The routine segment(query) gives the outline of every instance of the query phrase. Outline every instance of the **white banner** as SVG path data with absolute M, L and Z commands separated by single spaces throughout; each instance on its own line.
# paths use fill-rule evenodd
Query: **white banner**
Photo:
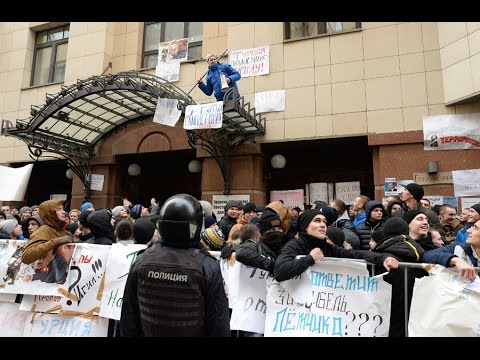
M 0 293 L 28 294 L 49 295 L 58 295 L 60 291 L 66 291 L 69 263 L 75 248 L 75 244 L 68 244 L 62 245 L 53 250 L 49 251 L 44 258 L 40 259 L 29 265 L 22 263 L 21 258 L 26 241 L 14 240 L 0 240 Z
M 25 325 L 27 325 L 33 314 L 29 312 L 19 311 L 19 304 L 14 303 L 10 303 L 0 302 L 0 337 L 22 337 L 24 331 Z
M 213 195 L 212 198 L 212 209 L 216 216 L 218 221 L 222 218 L 225 214 L 224 208 L 228 201 L 230 200 L 234 200 L 238 201 L 243 205 L 244 205 L 248 202 L 250 202 L 250 195 Z
M 462 209 L 458 209 L 457 212 L 458 214 L 462 212 L 460 211 L 465 208 L 469 208 L 473 205 L 480 203 L 480 198 L 462 198 L 461 203 L 462 201 Z
M 85 318 L 78 316 L 65 316 L 57 314 L 43 314 L 35 318 L 24 327 L 23 336 L 26 337 L 106 337 L 108 330 L 108 319 L 99 317 Z M 26 313 L 31 315 L 33 313 Z
M 146 248 L 146 245 L 142 244 L 130 244 L 126 246 L 122 244 L 115 243 L 111 246 L 107 262 L 107 270 L 105 276 L 105 287 L 103 293 L 100 311 L 99 315 L 103 317 L 111 318 L 116 320 L 120 320 L 122 301 L 125 286 L 131 265 L 132 265 L 136 258 L 138 251 Z
M 360 191 L 360 181 L 354 181 L 352 182 L 343 182 L 335 183 L 335 198 L 343 200 L 346 204 L 350 204 L 354 201 L 356 197 L 360 196 L 361 192 Z
M 285 90 L 276 90 L 274 91 L 270 91 L 255 93 L 255 100 L 254 104 L 256 113 L 260 113 L 280 111 L 285 111 Z
M 465 336 L 476 337 L 480 336 L 480 281 L 477 276 L 475 281 L 471 283 L 456 272 L 439 265 L 437 265 L 429 271 L 430 276 L 426 276 L 415 281 L 408 327 L 409 336 L 414 337 L 420 336 L 424 337 L 453 336 L 451 337 Z
M 33 166 L 33 164 L 29 164 L 19 168 L 13 168 L 0 165 L 0 177 L 1 181 L 0 192 L 0 201 L 23 201 L 30 177 Z
M 476 196 L 480 195 L 480 169 L 469 169 L 471 170 L 466 170 L 452 171 L 453 182 L 454 186 L 454 193 L 456 197 L 469 196 Z
M 467 149 L 480 149 L 480 113 L 475 114 L 438 115 L 434 116 L 423 117 L 424 150 L 444 150 Z
M 218 102 L 204 104 L 200 105 L 188 105 L 185 110 L 184 127 L 186 130 L 198 129 L 221 128 L 223 121 L 223 101 L 216 101 Z
M 240 288 L 236 296 L 235 302 L 233 303 L 232 312 L 230 323 L 231 330 L 239 330 L 260 333 L 264 334 L 265 323 L 267 282 L 271 283 L 273 280 L 273 275 L 264 270 L 245 266 L 237 261 L 240 265 L 236 278 L 230 278 L 230 283 L 234 282 L 238 283 Z
M 174 99 L 160 98 L 159 96 L 157 103 L 156 110 L 153 118 L 153 122 L 169 126 L 174 127 L 178 121 L 182 113 L 182 111 L 177 108 L 178 103 L 178 99 Z
M 269 46 L 265 45 L 260 47 L 248 49 L 238 50 L 233 51 L 229 53 L 229 61 L 230 65 L 236 69 L 240 73 L 242 78 L 247 78 L 245 77 L 264 75 L 269 73 Z
M 328 203 L 328 183 L 310 183 L 309 185 L 308 183 L 309 193 L 309 204 L 312 206 L 315 201 L 323 201 Z
M 156 76 L 160 77 L 164 79 L 169 82 L 175 82 L 179 81 L 180 75 L 180 62 L 171 62 L 169 63 L 165 62 L 161 62 L 159 57 L 159 61 L 155 71 Z
M 102 174 L 91 174 L 91 182 L 90 189 L 92 190 L 99 191 L 103 191 L 104 177 L 104 175 Z
M 391 299 L 391 286 L 382 279 L 369 277 L 366 264 L 362 263 L 326 259 L 318 262 L 312 266 L 297 279 L 291 279 L 287 287 L 292 290 L 292 294 L 284 288 L 282 283 L 274 283 L 269 287 L 267 295 L 267 311 L 265 329 L 265 336 L 292 336 L 359 337 L 387 337 L 389 330 Z M 292 283 L 300 280 L 300 286 L 296 287 Z
M 285 207 L 291 209 L 298 206 L 302 209 L 304 208 L 304 189 L 297 189 L 293 190 L 270 191 L 270 202 L 278 201 L 282 200 Z

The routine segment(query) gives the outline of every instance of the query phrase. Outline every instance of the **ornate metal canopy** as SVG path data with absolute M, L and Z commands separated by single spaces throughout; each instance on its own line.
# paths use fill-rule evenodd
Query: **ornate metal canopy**
M 16 137 L 27 144 L 31 158 L 37 161 L 39 157 L 51 157 L 65 159 L 70 167 L 84 183 L 86 200 L 90 194 L 90 159 L 95 153 L 100 140 L 110 135 L 117 129 L 128 122 L 138 120 L 155 113 L 158 97 L 179 100 L 179 108 L 184 112 L 186 106 L 196 104 L 189 95 L 165 79 L 136 71 L 94 76 L 84 80 L 80 80 L 69 86 L 63 86 L 59 93 L 46 95 L 46 103 L 42 106 L 31 106 L 31 116 L 26 119 L 17 119 L 15 127 L 10 120 L 2 120 L 1 135 Z M 250 137 L 264 133 L 264 119 L 260 119 L 240 97 L 239 102 L 226 100 L 223 125 L 221 129 L 211 130 L 187 130 L 190 145 L 194 148 L 202 147 L 215 158 L 221 169 L 225 182 L 224 193 L 229 193 L 228 180 L 229 173 L 228 156 L 231 147 L 241 143 Z
M 230 168 L 229 163 L 229 159 L 231 148 L 244 142 L 248 139 L 255 136 L 265 134 L 265 118 L 256 113 L 255 109 L 249 103 L 245 103 L 244 97 L 238 97 L 238 91 L 234 88 L 229 88 L 224 95 L 224 106 L 222 127 L 218 129 L 205 129 L 188 131 L 187 135 L 191 146 L 203 148 L 215 158 L 221 170 L 224 181 L 224 187 L 223 192 L 226 196 L 230 193 L 229 184 Z

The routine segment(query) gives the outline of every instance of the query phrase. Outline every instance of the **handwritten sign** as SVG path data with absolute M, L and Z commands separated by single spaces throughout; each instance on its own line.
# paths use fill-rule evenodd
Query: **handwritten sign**
M 178 121 L 181 115 L 182 111 L 178 109 L 178 99 L 173 99 L 161 98 L 159 97 L 157 101 L 157 105 L 155 113 L 153 118 L 153 122 L 169 126 L 174 127 Z
M 5 337 L 22 337 L 24 330 L 25 326 L 31 318 L 32 313 L 28 312 L 19 311 L 19 304 L 13 303 L 0 303 L 0 336 Z
M 257 113 L 271 112 L 278 111 L 285 111 L 285 90 L 276 90 L 274 91 L 270 91 L 255 93 L 255 108 Z
M 254 76 L 264 75 L 269 73 L 269 45 L 249 49 L 237 50 L 230 52 L 229 57 L 229 61 L 232 66 L 240 73 L 243 78 Z
M 352 182 L 341 182 L 335 183 L 335 198 L 343 200 L 347 204 L 351 204 L 355 199 L 357 197 L 361 195 L 360 188 L 360 181 L 354 181 Z
M 131 244 L 126 246 L 122 244 L 115 243 L 111 247 L 108 255 L 106 276 L 105 281 L 105 288 L 103 293 L 100 311 L 99 315 L 103 317 L 111 318 L 116 320 L 120 320 L 122 301 L 125 286 L 131 265 L 132 265 L 136 258 L 138 251 L 146 248 L 146 245 L 140 244 Z
M 76 316 L 64 316 L 57 314 L 43 314 L 42 316 L 33 320 L 24 327 L 23 336 L 28 337 L 106 337 L 108 329 L 108 319 L 99 317 L 94 317 L 93 319 Z
M 104 190 L 103 189 L 104 179 L 104 175 L 102 174 L 91 174 L 91 182 L 90 186 L 91 190 L 100 191 Z
M 288 292 L 280 283 L 273 283 L 269 286 L 267 296 L 267 309 L 265 329 L 265 336 L 320 336 L 329 337 L 388 336 L 390 317 L 391 286 L 382 279 L 369 277 L 365 263 L 333 261 L 326 259 L 318 262 L 309 268 L 302 276 L 307 278 L 310 282 L 304 282 L 292 293 Z M 306 298 L 305 293 L 311 294 Z
M 188 105 L 185 111 L 184 128 L 188 130 L 197 129 L 222 128 L 223 119 L 223 101 L 219 101 L 217 102 L 198 105 Z
M 224 208 L 228 201 L 232 200 L 236 200 L 237 201 L 243 205 L 250 201 L 250 195 L 213 195 L 212 198 L 212 208 L 218 220 L 222 218 L 225 214 Z
M 159 61 L 157 67 L 156 65 L 156 70 L 155 74 L 159 77 L 164 79 L 169 82 L 175 82 L 179 81 L 180 75 L 180 62 L 170 62 L 168 63 Z
M 469 169 L 471 170 L 466 170 L 452 171 L 453 180 L 454 186 L 454 193 L 456 197 L 469 196 L 476 196 L 480 195 L 480 169 Z
M 270 202 L 282 200 L 284 204 L 284 206 L 288 208 L 292 208 L 298 206 L 303 209 L 304 203 L 304 189 L 298 189 L 294 190 L 270 191 Z

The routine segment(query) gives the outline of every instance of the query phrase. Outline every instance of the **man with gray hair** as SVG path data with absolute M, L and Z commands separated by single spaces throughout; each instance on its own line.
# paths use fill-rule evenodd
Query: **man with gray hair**
M 212 54 L 208 54 L 206 58 L 208 65 L 208 70 L 205 84 L 200 78 L 197 83 L 199 87 L 205 95 L 209 96 L 213 93 L 217 101 L 223 101 L 224 95 L 222 91 L 222 77 L 223 75 L 229 88 L 235 88 L 237 92 L 237 97 L 239 97 L 238 87 L 236 83 L 241 77 L 240 73 L 229 64 L 219 63 L 216 55 Z

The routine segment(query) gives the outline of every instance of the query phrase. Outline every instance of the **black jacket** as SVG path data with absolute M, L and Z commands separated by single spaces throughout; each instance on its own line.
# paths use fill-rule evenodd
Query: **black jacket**
M 325 257 L 350 258 L 364 259 L 366 261 L 378 265 L 382 265 L 388 254 L 379 254 L 364 250 L 347 250 L 334 245 L 329 245 L 326 241 L 315 238 L 305 233 L 299 233 L 299 239 L 295 239 L 287 243 L 283 248 L 275 263 L 274 270 L 274 276 L 277 281 L 285 281 L 301 274 L 309 267 L 315 263 L 313 257 L 308 253 L 316 247 L 320 247 Z M 303 257 L 296 259 L 297 255 L 306 255 Z
M 226 296 L 223 283 L 223 279 L 218 261 L 213 257 L 207 253 L 203 261 L 202 270 L 203 278 L 200 279 L 200 285 L 205 299 L 206 309 L 206 323 L 208 336 L 230 336 L 230 320 L 228 304 L 228 300 Z M 137 274 L 137 270 L 142 261 L 142 256 L 132 269 L 127 279 L 124 293 L 120 323 L 120 328 L 121 336 L 143 336 L 137 293 L 137 285 L 138 279 Z M 144 251 L 152 250 L 156 247 L 163 246 L 159 241 Z
M 258 243 L 250 239 L 235 248 L 236 260 L 247 266 L 263 269 L 273 274 L 274 267 L 276 255 L 266 244 L 262 243 Z

